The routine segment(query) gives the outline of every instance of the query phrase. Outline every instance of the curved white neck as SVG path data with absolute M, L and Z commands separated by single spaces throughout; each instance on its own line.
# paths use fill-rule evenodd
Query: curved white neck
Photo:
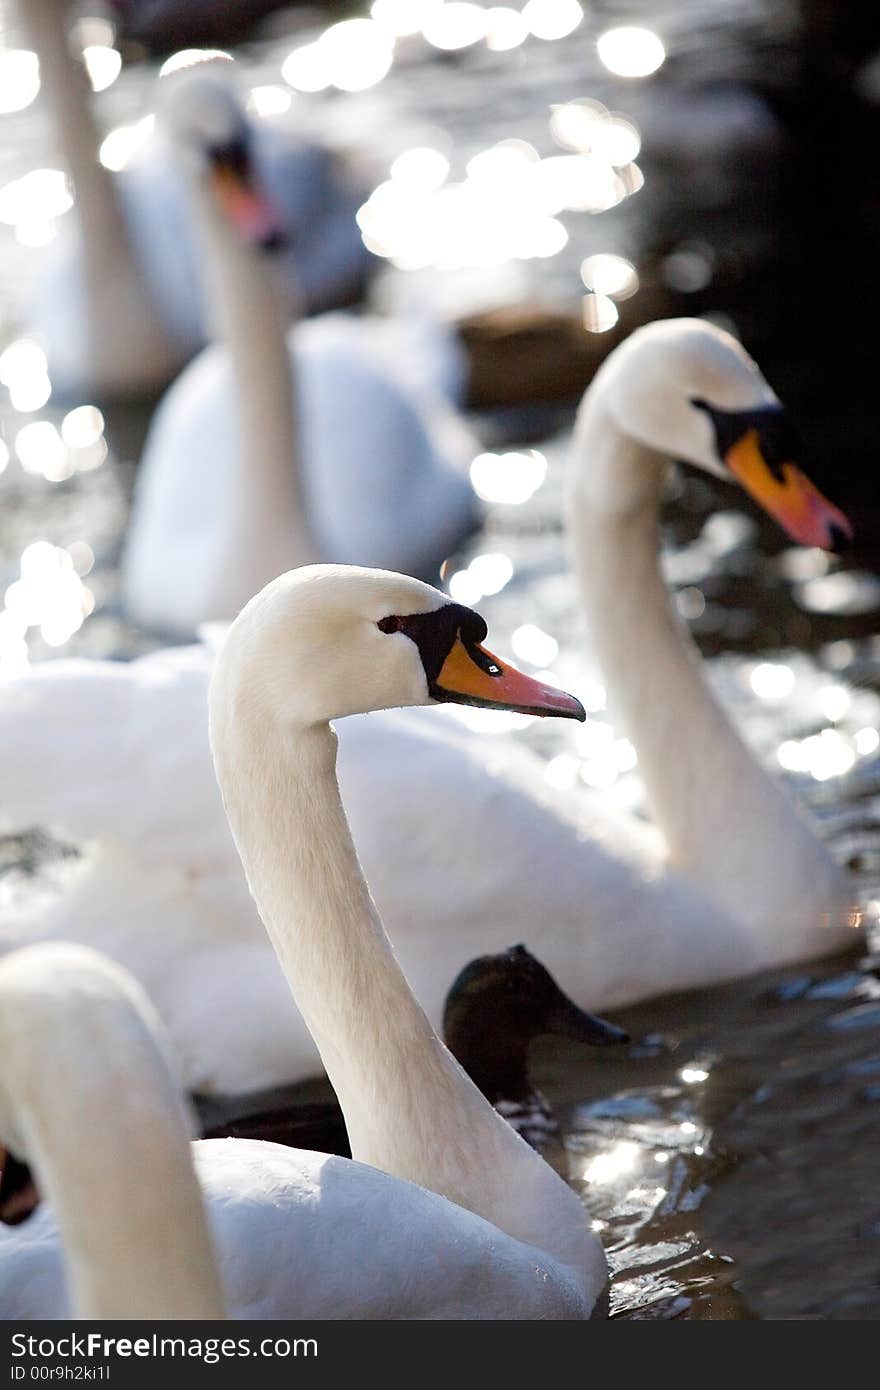
M 579 414 L 569 481 L 568 524 L 589 628 L 613 704 L 636 748 L 652 816 L 666 838 L 671 863 L 684 870 L 739 920 L 764 929 L 774 917 L 774 931 L 785 932 L 787 923 L 803 937 L 803 912 L 813 920 L 841 903 L 842 876 L 779 782 L 767 774 L 741 740 L 705 682 L 697 649 L 674 611 L 659 569 L 659 506 L 669 462 L 621 432 L 596 391 L 588 394 Z M 625 493 L 633 498 L 631 507 L 617 505 Z
M 290 291 L 279 284 L 268 255 L 246 245 L 215 205 L 208 189 L 200 186 L 194 190 L 194 207 L 199 220 L 208 305 L 213 337 L 227 352 L 232 372 L 239 446 L 234 450 L 223 524 L 231 528 L 225 544 L 230 556 L 229 574 L 241 574 L 243 557 L 247 557 L 250 570 L 234 612 L 277 574 L 319 558 L 310 533 L 301 475 L 297 415 L 291 362 L 286 335 Z
M 402 974 L 367 888 L 350 834 L 336 780 L 336 736 L 327 724 L 295 729 L 278 727 L 259 705 L 244 672 L 236 690 L 227 685 L 212 698 L 212 740 L 217 771 L 231 825 L 254 898 L 304 1018 L 315 1039 L 345 1115 L 353 1157 L 439 1193 L 583 1273 L 593 1251 L 585 1212 L 574 1193 L 499 1117 L 437 1037 Z
M 135 334 L 140 376 L 160 382 L 170 374 L 176 357 L 140 273 L 118 197 L 115 176 L 101 164 L 98 155 L 100 136 L 92 111 L 90 87 L 84 65 L 73 57 L 68 44 L 65 0 L 20 0 L 21 19 L 29 40 L 38 54 L 42 87 L 49 105 L 55 143 L 60 147 L 75 193 L 75 214 L 80 228 L 79 247 L 83 276 L 82 289 L 87 310 L 83 329 L 89 336 L 82 346 L 82 359 L 90 363 L 97 382 L 125 379 L 124 367 L 131 354 L 131 341 Z
M 3 1072 L 0 1084 L 2 1107 L 56 1217 L 64 1252 L 72 1315 L 79 1318 L 218 1319 L 226 1314 L 200 1187 L 193 1168 L 186 1111 L 162 1057 L 140 1021 L 101 1001 L 92 1008 L 32 1023 L 15 1018 L 13 997 L 4 1003 Z
M 83 228 L 83 252 L 89 278 L 107 273 L 108 256 L 114 263 L 123 258 L 131 266 L 131 255 L 124 221 L 116 196 L 113 176 L 100 162 L 97 156 L 100 140 L 91 105 L 91 92 L 84 64 L 76 60 L 70 50 L 66 25 L 66 0 L 18 0 L 24 29 L 38 56 L 42 89 L 48 104 L 53 126 L 53 135 L 62 152 L 76 195 L 77 213 Z

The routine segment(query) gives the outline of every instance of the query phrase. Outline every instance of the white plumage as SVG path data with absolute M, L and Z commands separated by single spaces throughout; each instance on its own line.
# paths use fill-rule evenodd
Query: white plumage
M 63 0 L 20 0 L 21 19 L 40 60 L 41 83 L 48 102 L 55 140 L 62 152 L 76 193 L 76 207 L 62 222 L 58 238 L 46 251 L 44 268 L 27 314 L 28 330 L 43 343 L 56 396 L 79 397 L 90 392 L 118 394 L 158 388 L 205 343 L 207 335 L 205 297 L 198 246 L 191 223 L 185 190 L 172 153 L 159 138 L 127 168 L 115 175 L 98 163 L 100 136 L 83 67 L 69 52 Z M 329 148 L 304 132 L 293 132 L 280 124 L 261 121 L 253 126 L 254 157 L 264 181 L 295 234 L 279 265 L 280 276 L 294 284 L 311 311 L 327 309 L 356 296 L 371 263 L 354 218 L 363 194 L 353 173 Z
M 601 414 L 582 419 L 572 470 L 569 522 L 586 600 L 615 705 L 629 718 L 657 825 L 612 813 L 600 792 L 552 789 L 540 758 L 497 737 L 490 744 L 453 721 L 416 710 L 340 720 L 340 780 L 360 857 L 402 963 L 435 1027 L 442 1019 L 443 990 L 473 956 L 525 940 L 582 1008 L 608 1008 L 839 949 L 856 938 L 847 923 L 853 888 L 781 788 L 748 754 L 708 690 L 658 577 L 655 510 L 663 481 L 663 456 L 641 457 L 607 406 L 607 378 L 600 375 L 586 397 Z M 188 1083 L 197 1089 L 242 1090 L 311 1074 L 317 1058 L 302 1023 L 285 1008 L 283 981 L 259 931 L 212 782 L 205 719 L 211 650 L 197 647 L 159 653 L 128 665 L 61 661 L 12 677 L 0 689 L 0 736 L 6 751 L 2 817 L 7 827 L 46 823 L 67 839 L 92 845 L 69 893 L 4 927 L 4 941 L 71 930 L 127 963 L 145 984 L 184 1056 Z M 699 359 L 710 340 L 717 381 L 754 382 L 741 349 L 706 325 L 669 325 L 640 334 L 637 385 L 645 382 L 653 362 L 670 363 L 669 336 L 684 335 Z M 614 355 L 616 403 L 632 372 L 626 347 Z M 682 438 L 683 454 L 709 453 L 701 415 L 692 411 L 696 443 Z M 626 493 L 628 485 L 647 488 L 647 521 Z M 668 400 L 683 390 L 673 379 L 653 389 Z M 125 905 L 132 929 L 119 928 Z M 598 495 L 586 495 L 593 472 Z
M 131 616 L 154 629 L 191 633 L 201 621 L 232 617 L 254 592 L 289 567 L 322 557 L 430 576 L 476 523 L 478 506 L 466 472 L 479 447 L 454 408 L 463 391 L 464 356 L 450 329 L 437 324 L 331 314 L 284 331 L 290 312 L 273 263 L 275 252 L 244 238 L 217 194 L 215 154 L 240 138 L 242 116 L 236 98 L 216 77 L 202 73 L 183 81 L 166 104 L 165 121 L 181 162 L 200 232 L 217 346 L 203 352 L 180 376 L 161 401 L 142 453 L 123 565 L 124 598 Z M 242 146 L 240 179 L 258 197 L 258 184 Z

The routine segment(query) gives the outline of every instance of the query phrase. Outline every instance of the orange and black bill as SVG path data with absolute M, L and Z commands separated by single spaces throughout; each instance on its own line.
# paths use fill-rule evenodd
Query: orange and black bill
M 220 207 L 245 241 L 265 249 L 275 249 L 284 245 L 287 239 L 282 217 L 256 178 L 246 140 L 239 140 L 211 151 L 211 169 L 214 193 Z
M 718 410 L 704 401 L 694 400 L 693 404 L 707 413 L 713 424 L 719 456 L 730 472 L 761 507 L 778 522 L 792 539 L 802 544 L 830 550 L 841 549 L 852 539 L 852 528 L 844 513 L 826 498 L 794 462 L 801 454 L 799 440 L 780 405 L 739 412 Z
M 583 721 L 586 717 L 583 707 L 576 698 L 555 687 L 543 683 L 502 662 L 479 643 L 470 642 L 460 633 L 456 638 L 438 674 L 432 693 L 436 699 L 478 706 L 500 708 L 538 716 L 552 716 L 572 718 Z
M 437 701 L 509 710 L 542 717 L 552 716 L 585 720 L 586 716 L 582 705 L 575 697 L 526 675 L 496 657 L 481 644 L 489 631 L 481 616 L 463 605 L 450 603 L 427 613 L 387 617 L 377 624 L 385 632 L 402 632 L 416 644 L 424 667 L 430 695 Z

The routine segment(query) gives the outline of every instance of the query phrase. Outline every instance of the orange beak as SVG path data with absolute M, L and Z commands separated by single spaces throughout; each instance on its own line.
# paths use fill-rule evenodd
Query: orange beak
M 793 463 L 783 463 L 777 471 L 771 469 L 762 454 L 758 429 L 752 427 L 728 449 L 724 456 L 725 463 L 756 502 L 781 525 L 791 538 L 801 544 L 829 549 L 836 549 L 842 538 L 852 539 L 852 526 L 843 513 L 826 498 Z
M 246 242 L 267 248 L 279 245 L 286 238 L 282 217 L 266 194 L 244 177 L 238 169 L 229 164 L 218 162 L 213 169 L 213 180 L 215 195 L 222 211 L 229 219 Z
M 556 716 L 584 721 L 586 717 L 583 707 L 576 698 L 554 687 L 542 683 L 505 664 L 479 644 L 465 644 L 459 635 L 455 640 L 434 683 L 432 691 L 437 699 L 483 707 L 505 709 L 540 717 Z

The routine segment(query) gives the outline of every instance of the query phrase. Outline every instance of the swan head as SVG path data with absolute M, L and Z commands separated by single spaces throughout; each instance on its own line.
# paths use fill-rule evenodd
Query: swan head
M 208 197 L 208 201 L 224 222 L 232 226 L 245 243 L 268 251 L 282 248 L 286 240 L 282 219 L 261 186 L 253 159 L 251 129 L 237 95 L 216 69 L 221 65 L 214 62 L 165 78 L 160 85 L 160 118 L 187 178 Z
M 231 719 L 248 715 L 278 726 L 304 727 L 352 714 L 412 705 L 452 702 L 584 720 L 581 702 L 554 687 L 543 685 L 493 656 L 482 644 L 488 632 L 482 617 L 427 584 L 399 574 L 351 566 L 315 565 L 288 572 L 270 583 L 242 611 L 230 629 L 217 660 L 210 693 L 212 736 L 221 732 Z
M 621 432 L 659 455 L 685 461 L 727 481 L 739 484 L 797 542 L 833 550 L 852 537 L 852 529 L 845 515 L 813 485 L 798 465 L 802 454 L 800 440 L 784 408 L 750 356 L 733 336 L 703 319 L 679 319 L 652 323 L 637 330 L 608 357 L 584 401 L 600 399 Z

